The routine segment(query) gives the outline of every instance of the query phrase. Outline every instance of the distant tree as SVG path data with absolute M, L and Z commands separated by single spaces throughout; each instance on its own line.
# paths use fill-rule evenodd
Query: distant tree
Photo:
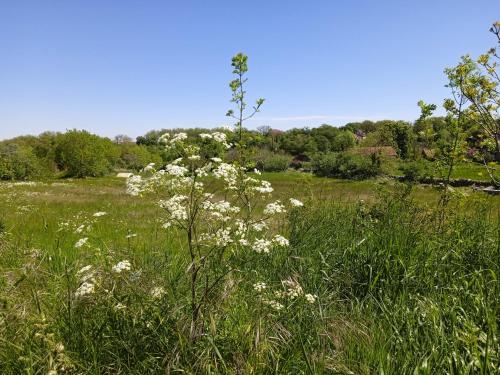
M 127 169 L 137 170 L 136 171 L 140 170 L 150 163 L 155 163 L 158 168 L 163 162 L 161 156 L 157 153 L 151 152 L 146 146 L 142 145 L 138 145 L 134 143 L 121 143 L 119 146 L 120 152 L 120 156 L 121 166 Z
M 123 134 L 119 134 L 114 137 L 114 143 L 118 144 L 129 143 L 133 142 L 132 138 L 128 136 Z
M 379 127 L 379 123 L 368 120 L 366 120 L 362 122 L 354 122 L 346 124 L 343 128 L 344 129 L 348 130 L 354 133 L 358 130 L 362 130 L 365 134 L 377 131 Z
M 257 128 L 257 132 L 266 137 L 269 136 L 272 130 L 272 128 L 271 127 L 267 125 L 262 125 L 264 126 L 260 126 Z
M 40 177 L 44 174 L 44 169 L 39 160 L 36 156 L 31 147 L 26 145 L 21 145 L 14 143 L 2 143 L 0 146 L 0 179 L 5 180 L 28 180 Z
M 500 55 L 496 48 L 491 48 L 488 52 L 482 55 L 475 61 L 468 55 L 463 56 L 459 64 L 456 66 L 445 70 L 449 80 L 449 87 L 460 95 L 465 101 L 463 111 L 465 117 L 480 126 L 486 136 L 485 140 L 483 144 L 485 149 L 492 152 L 496 161 L 500 161 L 500 74 L 498 70 L 498 66 L 500 62 Z M 497 39 L 497 46 L 500 46 L 500 22 L 496 22 L 490 29 Z
M 246 74 L 248 71 L 248 57 L 242 53 L 237 53 L 232 59 L 233 74 L 237 77 L 231 81 L 229 85 L 232 92 L 232 97 L 231 101 L 236 105 L 236 112 L 231 109 L 227 111 L 226 116 L 230 117 L 237 120 L 236 127 L 236 132 L 238 135 L 238 142 L 240 147 L 242 147 L 243 137 L 243 123 L 254 116 L 260 109 L 265 100 L 262 97 L 256 100 L 255 104 L 249 112 L 246 112 L 247 103 L 246 98 L 246 92 L 244 88 L 247 81 Z
M 341 151 L 345 151 L 349 149 L 350 148 L 354 147 L 355 143 L 356 143 L 354 134 L 349 131 L 340 131 L 334 139 L 330 142 L 331 144 L 331 150 L 336 152 Z
M 115 165 L 119 157 L 119 150 L 115 144 L 109 139 L 100 137 L 83 130 L 71 130 L 59 136 L 56 152 L 56 159 L 61 169 L 66 171 L 67 175 L 75 177 L 101 176 L 111 171 Z

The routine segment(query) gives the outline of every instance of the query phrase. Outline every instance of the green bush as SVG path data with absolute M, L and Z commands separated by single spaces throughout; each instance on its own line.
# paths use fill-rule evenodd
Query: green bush
M 261 170 L 268 172 L 281 172 L 287 170 L 291 162 L 291 156 L 284 154 L 279 154 L 273 153 L 269 151 L 262 151 L 256 157 L 256 167 Z
M 150 163 L 154 163 L 158 166 L 162 164 L 163 161 L 161 157 L 158 153 L 151 152 L 145 145 L 138 145 L 134 143 L 124 143 L 119 145 L 120 151 L 120 159 L 119 163 L 121 167 L 126 169 L 138 171 L 140 170 Z
M 327 153 L 325 154 L 320 154 L 313 158 L 312 167 L 315 174 L 320 176 L 333 177 L 337 177 L 349 179 L 363 179 L 378 176 L 381 172 L 380 160 L 375 157 L 366 157 L 358 155 L 354 155 L 343 153 Z
M 119 149 L 111 140 L 97 136 L 86 131 L 72 130 L 59 136 L 56 151 L 56 160 L 61 170 L 64 170 L 68 176 L 75 177 L 89 177 L 102 176 L 110 172 L 114 167 L 119 157 Z
M 44 168 L 41 162 L 34 153 L 32 148 L 28 146 L 21 146 L 17 144 L 0 144 L 0 179 L 5 180 L 27 180 L 42 177 L 47 172 Z
M 418 160 L 420 161 L 407 162 L 399 166 L 399 170 L 403 173 L 404 178 L 409 181 L 419 181 L 423 179 L 432 177 L 433 175 L 432 167 L 429 162 L 427 162 L 424 160 Z

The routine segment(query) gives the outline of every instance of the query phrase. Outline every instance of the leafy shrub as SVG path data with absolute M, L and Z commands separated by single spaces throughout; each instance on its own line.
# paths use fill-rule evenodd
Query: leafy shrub
M 408 162 L 401 165 L 399 168 L 406 180 L 411 181 L 419 181 L 425 178 L 429 178 L 433 176 L 431 165 L 427 162 L 423 160 Z
M 278 154 L 267 151 L 262 151 L 256 158 L 256 167 L 261 170 L 268 172 L 279 172 L 287 170 L 291 162 L 291 156 L 283 154 Z
M 125 143 L 120 145 L 120 166 L 127 169 L 136 170 L 136 171 L 140 170 L 150 163 L 154 163 L 158 165 L 163 162 L 161 156 L 157 153 L 150 152 L 150 151 L 146 146 L 142 145 L 138 145 L 134 143 Z
M 328 153 L 326 154 L 318 154 L 313 160 L 312 167 L 315 174 L 320 176 L 333 177 L 339 177 L 349 179 L 360 179 L 373 177 L 378 175 L 382 172 L 379 158 L 370 157 L 370 158 L 359 155 L 354 155 L 343 153 Z
M 86 131 L 71 130 L 59 137 L 56 152 L 56 160 L 60 168 L 66 171 L 68 176 L 77 177 L 102 176 L 110 172 L 117 162 L 119 155 L 118 146 L 106 138 L 102 138 Z
M 32 148 L 28 146 L 21 146 L 17 144 L 2 144 L 0 147 L 0 179 L 5 180 L 26 180 L 41 177 L 46 172 L 41 163 L 34 153 Z

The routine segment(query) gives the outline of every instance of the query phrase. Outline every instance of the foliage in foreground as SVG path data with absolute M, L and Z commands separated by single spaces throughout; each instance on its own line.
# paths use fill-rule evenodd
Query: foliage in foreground
M 203 315 L 202 334 L 196 342 L 190 339 L 189 283 L 185 273 L 191 261 L 180 250 L 183 242 L 173 238 L 165 249 L 148 253 L 131 253 L 103 247 L 98 228 L 106 225 L 102 214 L 79 219 L 86 227 L 87 243 L 72 249 L 55 247 L 37 252 L 21 248 L 6 233 L 2 237 L 0 262 L 0 372 L 6 374 L 33 373 L 116 373 L 139 374 L 183 371 L 189 373 L 381 373 L 389 374 L 432 373 L 493 373 L 500 370 L 499 320 L 500 314 L 498 279 L 500 268 L 499 226 L 485 205 L 468 201 L 451 203 L 444 222 L 436 210 L 422 209 L 402 194 L 382 197 L 373 204 L 340 205 L 334 204 L 316 206 L 310 202 L 300 212 L 290 211 L 287 225 L 290 242 L 289 248 L 275 248 L 267 254 L 253 254 L 250 261 L 240 262 L 217 294 L 212 296 L 210 313 Z M 306 290 L 319 296 L 312 305 L 303 297 L 292 298 L 292 294 L 280 299 L 281 309 L 265 304 L 262 300 L 295 291 L 299 297 Z M 76 294 L 84 280 L 101 279 L 98 289 L 81 299 Z M 55 239 L 80 227 L 73 228 L 54 233 Z

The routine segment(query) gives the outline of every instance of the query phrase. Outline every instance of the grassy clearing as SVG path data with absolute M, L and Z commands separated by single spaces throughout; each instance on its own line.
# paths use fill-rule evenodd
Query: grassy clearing
M 405 186 L 386 180 L 354 182 L 319 178 L 297 173 L 265 174 L 276 190 L 275 198 L 301 197 L 307 203 L 304 210 L 291 212 L 284 226 L 292 246 L 266 255 L 249 254 L 211 301 L 215 308 L 204 316 L 204 338 L 190 343 L 186 271 L 188 264 L 183 251 L 184 241 L 160 228 L 154 202 L 125 195 L 124 181 L 113 178 L 77 180 L 33 185 L 0 184 L 0 217 L 6 226 L 0 244 L 0 374 L 38 374 L 56 370 L 60 373 L 113 373 L 134 374 L 175 372 L 251 374 L 272 373 L 377 373 L 493 373 L 500 370 L 499 326 L 500 298 L 497 279 L 500 272 L 500 239 L 497 219 L 500 199 L 458 188 L 442 222 L 436 208 L 440 192 L 434 188 L 417 186 L 407 195 Z M 282 301 L 284 308 L 277 311 L 261 302 L 283 288 L 282 280 L 297 280 L 305 291 L 319 296 L 314 305 L 299 299 Z M 79 283 L 76 272 L 89 263 L 103 281 L 92 298 L 80 301 L 73 297 Z M 111 273 L 112 266 L 124 259 L 131 260 L 132 271 L 118 274 Z M 257 293 L 251 285 L 264 280 L 268 286 L 262 294 Z M 154 299 L 150 292 L 161 286 L 166 293 Z M 83 236 L 89 239 L 83 247 L 74 247 Z M 93 217 L 95 212 L 107 212 L 105 216 Z

